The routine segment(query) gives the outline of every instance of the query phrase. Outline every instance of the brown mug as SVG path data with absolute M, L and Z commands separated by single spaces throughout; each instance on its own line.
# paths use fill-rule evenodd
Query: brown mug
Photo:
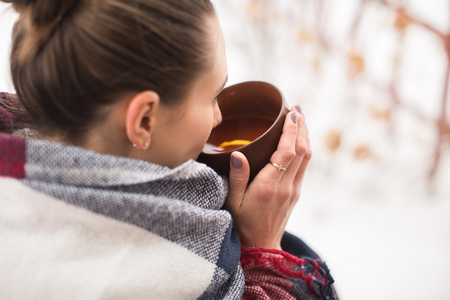
M 218 104 L 222 114 L 222 123 L 212 130 L 211 134 L 202 152 L 199 156 L 198 161 L 206 164 L 212 168 L 219 174 L 228 176 L 230 169 L 230 159 L 232 151 L 238 151 L 244 154 L 249 161 L 250 169 L 250 182 L 257 174 L 270 160 L 272 154 L 276 151 L 286 116 L 289 110 L 282 94 L 275 86 L 265 82 L 250 81 L 237 84 L 224 89 L 218 98 Z

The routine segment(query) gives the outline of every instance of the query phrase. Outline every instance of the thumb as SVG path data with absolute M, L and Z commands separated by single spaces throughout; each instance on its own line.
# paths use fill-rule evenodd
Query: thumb
M 227 199 L 226 207 L 230 210 L 235 211 L 239 209 L 242 203 L 246 191 L 249 178 L 250 170 L 249 164 L 244 154 L 236 151 L 231 154 L 230 164 L 229 185 L 229 193 Z

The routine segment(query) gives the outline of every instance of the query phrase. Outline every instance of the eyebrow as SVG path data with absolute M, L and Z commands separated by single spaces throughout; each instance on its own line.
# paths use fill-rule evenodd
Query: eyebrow
M 219 94 L 224 88 L 228 80 L 228 73 L 226 77 L 226 78 L 223 84 L 219 90 L 218 90 L 216 94 Z

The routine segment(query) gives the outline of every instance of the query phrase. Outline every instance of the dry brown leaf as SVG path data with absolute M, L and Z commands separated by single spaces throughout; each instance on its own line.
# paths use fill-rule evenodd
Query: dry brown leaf
M 253 14 L 258 11 L 258 10 L 260 6 L 258 2 L 259 1 L 252 0 L 251 2 L 250 0 L 246 7 L 246 12 L 249 14 Z
M 396 19 L 394 23 L 394 27 L 401 31 L 403 31 L 408 27 L 413 24 L 414 24 L 414 20 L 412 19 L 408 16 L 401 12 L 398 12 Z
M 248 3 L 245 10 L 247 14 L 251 16 L 256 19 L 265 21 L 265 22 L 269 21 L 269 19 L 274 17 L 274 16 L 271 12 L 270 8 L 263 2 L 259 0 L 252 0 L 248 2 Z
M 360 54 L 355 51 L 350 51 L 348 55 L 349 65 L 349 69 L 348 73 L 351 78 L 352 78 L 358 75 L 364 71 L 365 67 L 365 63 L 364 59 L 361 54 Z
M 326 146 L 329 151 L 333 152 L 337 151 L 340 147 L 341 146 L 342 134 L 340 131 L 334 130 L 332 130 L 326 135 L 325 140 Z
M 360 145 L 355 148 L 353 154 L 355 159 L 357 160 L 361 160 L 368 159 L 374 157 L 374 155 L 372 151 L 369 146 L 364 145 Z
M 391 110 L 389 109 L 371 108 L 371 114 L 374 119 L 380 120 L 382 121 L 389 122 L 391 118 Z
M 312 65 L 312 69 L 317 72 L 318 71 L 320 70 L 321 64 L 321 60 L 319 58 L 315 58 L 314 60 L 313 58 Z
M 312 39 L 311 35 L 309 34 L 310 33 L 304 30 L 301 30 L 298 34 L 298 39 L 300 43 L 307 43 L 311 41 Z
M 450 125 L 449 123 L 445 123 L 444 126 L 443 131 L 443 135 L 447 137 L 448 138 L 450 138 Z
M 401 66 L 402 62 L 402 52 L 400 51 L 396 51 L 393 58 L 393 72 L 396 73 L 398 72 Z

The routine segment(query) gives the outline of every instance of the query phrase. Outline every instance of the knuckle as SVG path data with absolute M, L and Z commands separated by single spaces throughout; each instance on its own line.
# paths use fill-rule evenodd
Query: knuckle
M 306 125 L 304 115 L 301 113 L 300 112 L 299 121 L 302 125 Z
M 293 124 L 288 125 L 290 126 L 285 127 L 285 130 L 284 128 L 283 133 L 285 133 L 289 136 L 296 136 L 297 134 L 297 125 Z
M 293 160 L 296 154 L 295 151 L 289 150 L 284 152 L 283 151 L 282 157 L 283 161 L 287 161 L 289 162 Z
M 312 151 L 313 150 L 309 149 L 305 152 L 304 158 L 308 160 L 310 160 L 312 156 Z
M 300 188 L 296 185 L 295 184 L 292 192 L 291 195 L 293 201 L 297 201 L 299 199 L 300 195 Z
M 286 189 L 286 188 L 282 190 L 279 193 L 280 198 L 284 200 L 287 200 L 291 198 L 292 193 L 290 189 Z
M 261 186 L 260 189 L 261 194 L 263 195 L 265 199 L 269 199 L 269 200 L 274 198 L 275 197 L 277 193 L 276 188 L 274 185 L 269 184 L 265 184 Z
M 242 181 L 242 179 L 236 176 L 230 176 L 229 181 L 230 186 L 234 186 L 239 185 Z
M 289 126 L 289 131 L 292 135 L 296 135 L 298 130 L 298 128 L 296 124 L 291 124 L 290 128 Z
M 302 130 L 307 127 L 305 121 L 304 116 L 301 114 L 299 114 L 299 116 L 297 120 L 297 126 L 298 130 L 304 131 Z
M 298 143 L 298 144 L 296 148 L 296 152 L 301 156 L 305 156 L 305 155 L 307 152 L 307 147 L 306 143 L 302 142 Z
M 242 182 L 246 181 L 248 177 L 248 174 L 245 172 L 240 172 L 234 171 L 236 172 L 230 172 L 229 181 L 232 184 L 242 184 Z

